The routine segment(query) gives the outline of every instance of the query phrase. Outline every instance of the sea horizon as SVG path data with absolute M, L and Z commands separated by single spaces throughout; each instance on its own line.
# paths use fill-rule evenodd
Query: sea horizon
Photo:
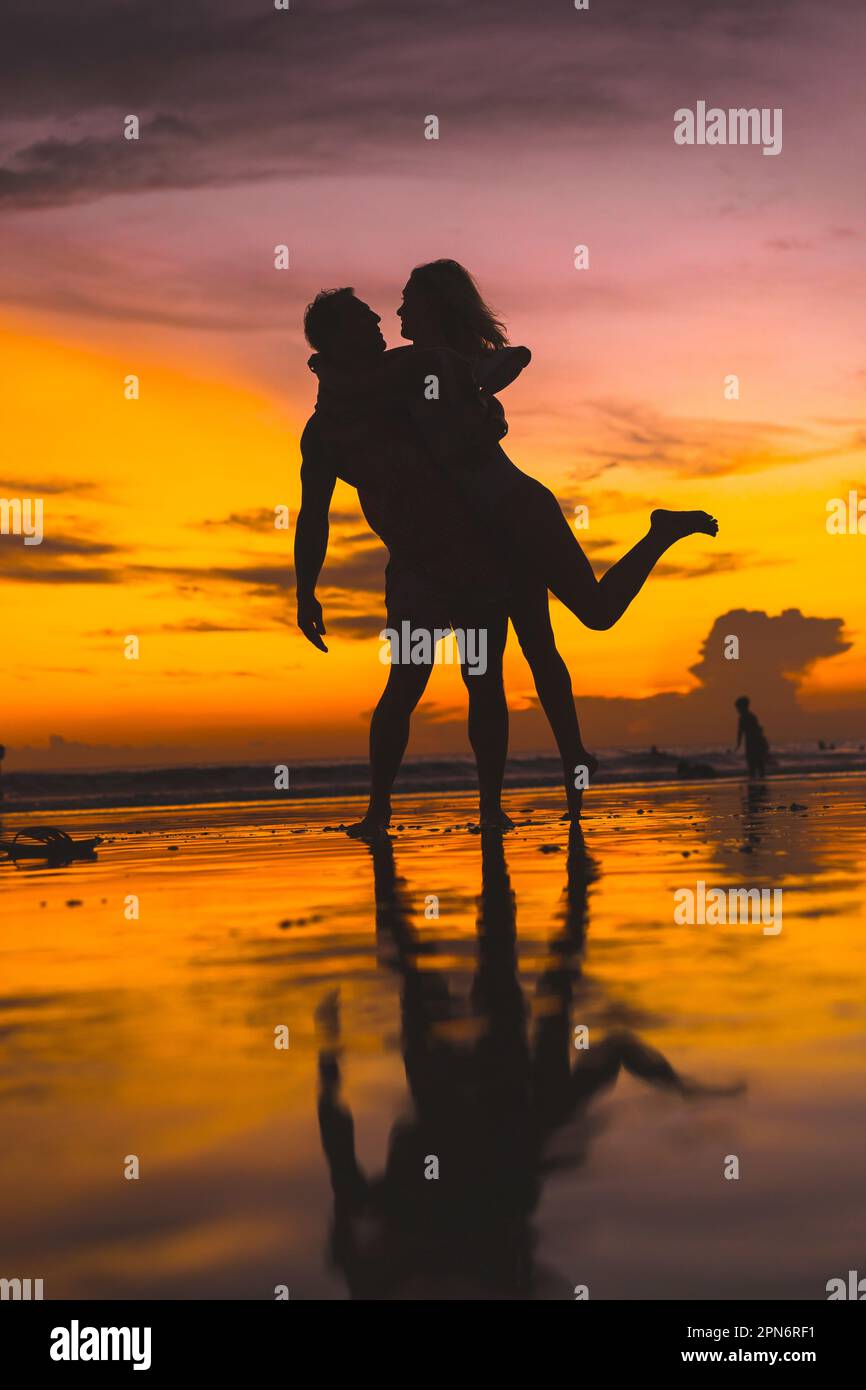
M 284 790 L 274 789 L 276 763 L 265 761 L 188 763 L 120 768 L 32 769 L 4 773 L 1 783 L 0 817 L 16 812 L 83 809 L 88 807 L 178 805 L 237 802 L 274 802 L 363 795 L 368 785 L 368 760 L 361 757 L 296 759 L 288 763 L 290 785 Z M 658 750 L 601 748 L 594 786 L 647 785 L 745 777 L 743 755 L 718 746 L 684 746 Z M 866 770 L 866 746 L 853 742 L 821 749 L 810 743 L 787 743 L 774 747 L 768 773 L 771 778 L 838 775 Z M 424 755 L 406 758 L 396 783 L 395 796 L 470 791 L 477 785 L 475 764 L 469 753 L 446 755 Z M 557 787 L 563 782 L 559 759 L 547 753 L 520 753 L 509 757 L 505 779 L 505 791 Z

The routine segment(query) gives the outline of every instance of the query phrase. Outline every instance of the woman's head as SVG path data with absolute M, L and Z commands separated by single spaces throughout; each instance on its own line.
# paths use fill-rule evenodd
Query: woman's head
M 402 326 L 402 336 L 420 346 L 444 346 L 467 356 L 475 356 L 507 345 L 508 339 L 504 325 L 484 301 L 473 278 L 465 268 L 454 260 L 442 259 L 415 267 L 403 291 L 403 301 L 398 311 Z

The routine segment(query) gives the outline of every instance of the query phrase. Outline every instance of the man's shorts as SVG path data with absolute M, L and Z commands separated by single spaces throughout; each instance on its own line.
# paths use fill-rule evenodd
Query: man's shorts
M 450 583 L 446 577 L 426 573 L 421 569 L 398 563 L 391 559 L 386 570 L 386 606 L 388 627 L 400 632 L 402 623 L 408 622 L 412 631 L 424 630 L 431 633 L 449 629 L 486 629 L 485 650 L 501 651 L 504 646 L 508 620 L 508 606 L 504 585 L 495 578 L 484 577 L 472 585 Z
M 474 574 L 464 571 L 454 576 L 398 560 L 392 557 L 385 570 L 385 599 L 388 618 L 412 616 L 415 620 L 427 616 L 433 626 L 447 626 L 468 612 L 482 613 L 507 611 L 508 593 L 506 584 L 499 573 L 481 572 Z

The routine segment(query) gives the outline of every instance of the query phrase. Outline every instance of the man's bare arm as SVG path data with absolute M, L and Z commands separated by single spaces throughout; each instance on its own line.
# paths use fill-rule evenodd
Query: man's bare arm
M 328 650 L 321 637 L 326 633 L 321 606 L 316 597 L 316 586 L 327 552 L 329 536 L 329 507 L 337 479 L 330 469 L 323 467 L 318 459 L 314 463 L 304 457 L 301 469 L 302 497 L 295 530 L 294 558 L 296 575 L 298 627 L 312 644 L 322 651 Z

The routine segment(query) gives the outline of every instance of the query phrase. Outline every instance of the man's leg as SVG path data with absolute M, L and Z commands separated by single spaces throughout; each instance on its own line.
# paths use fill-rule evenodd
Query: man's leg
M 512 829 L 513 824 L 501 808 L 501 796 L 508 745 L 508 712 L 503 683 L 503 657 L 507 635 L 508 617 L 504 605 L 466 625 L 456 622 L 473 646 L 464 649 L 464 658 L 471 651 L 476 658 L 474 665 L 465 660 L 461 663 L 461 673 L 468 692 L 468 734 L 477 764 L 480 795 L 480 825 L 486 829 Z M 482 650 L 485 657 L 485 670 L 477 659 Z M 470 638 L 469 629 L 476 635 Z
M 541 582 L 525 579 L 515 585 L 509 601 L 509 612 L 522 651 L 530 667 L 540 702 L 551 726 L 561 756 L 569 811 L 573 821 L 579 818 L 582 802 L 582 786 L 575 786 L 575 780 L 583 782 L 596 770 L 597 760 L 584 748 L 577 717 L 569 673 L 557 649 L 550 621 L 548 595 Z M 586 778 L 579 776 L 579 769 L 586 769 Z
M 371 719 L 370 736 L 371 793 L 368 809 L 362 821 L 349 827 L 347 833 L 352 837 L 365 838 L 387 830 L 391 816 L 391 791 L 408 742 L 411 716 L 428 683 L 432 666 L 419 664 L 393 664 L 390 669 L 387 683 Z M 399 628 L 399 623 L 390 623 L 395 627 Z

